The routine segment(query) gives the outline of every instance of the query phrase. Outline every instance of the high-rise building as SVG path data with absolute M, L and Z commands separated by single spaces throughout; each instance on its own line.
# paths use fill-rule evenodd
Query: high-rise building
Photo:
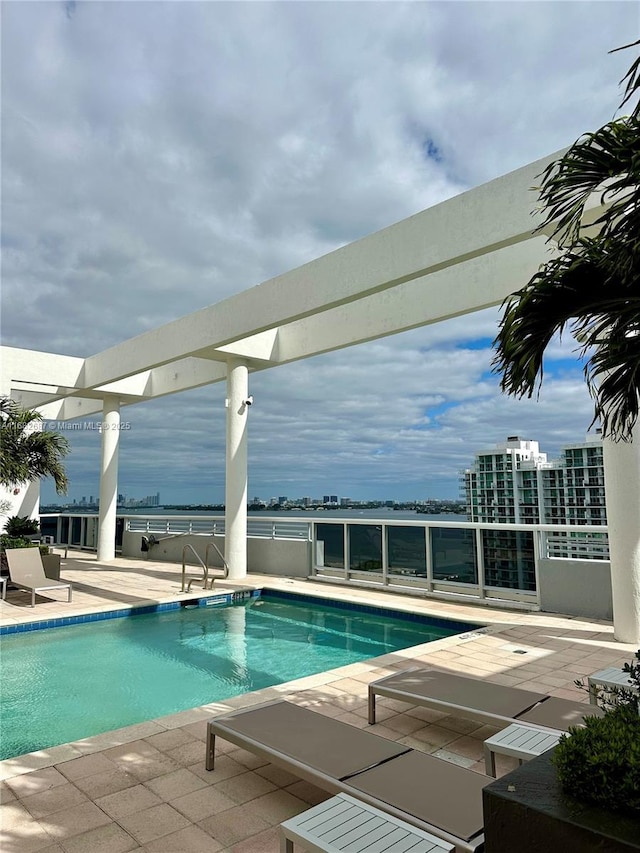
M 540 452 L 538 442 L 512 436 L 504 443 L 493 449 L 478 452 L 472 467 L 464 472 L 463 480 L 469 520 L 484 523 L 606 524 L 603 455 L 600 434 L 587 437 L 587 441 L 566 446 L 559 459 L 548 461 L 545 453 Z
M 540 521 L 540 491 L 537 472 L 547 463 L 547 455 L 540 452 L 538 442 L 512 436 L 495 448 L 477 452 L 473 467 L 464 472 L 464 485 L 469 520 L 487 523 L 536 523 Z
M 515 436 L 493 449 L 478 452 L 472 467 L 464 472 L 463 480 L 469 521 L 485 523 L 603 525 L 607 523 L 604 490 L 603 450 L 600 435 L 588 436 L 587 441 L 566 446 L 558 460 L 548 461 L 546 454 L 540 452 L 538 443 Z M 503 530 L 494 533 L 484 530 L 483 537 L 485 580 L 488 585 L 508 586 L 515 585 L 522 589 L 535 588 L 531 533 Z M 607 534 L 559 532 L 548 537 L 549 553 L 555 556 L 590 558 L 601 556 L 607 549 Z

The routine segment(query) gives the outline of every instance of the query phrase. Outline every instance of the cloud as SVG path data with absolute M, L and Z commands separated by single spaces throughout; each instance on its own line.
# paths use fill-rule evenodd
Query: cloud
M 6 3 L 2 31 L 3 188 L 2 335 L 5 344 L 85 356 L 231 295 L 568 144 L 612 117 L 621 96 L 616 86 L 630 61 L 625 52 L 609 55 L 638 26 L 635 3 L 172 3 Z M 252 376 L 251 494 L 345 492 L 357 497 L 456 493 L 456 473 L 481 445 L 520 430 L 555 446 L 582 435 L 591 417 L 579 365 L 567 361 L 566 344 L 552 346 L 547 379 L 539 403 L 504 400 L 489 369 L 498 312 L 493 310 Z M 167 500 L 221 500 L 224 480 L 224 389 L 218 386 L 122 411 L 133 425 L 121 443 L 121 488 L 142 494 L 160 490 Z M 72 434 L 71 495 L 97 492 L 99 448 L 95 434 Z

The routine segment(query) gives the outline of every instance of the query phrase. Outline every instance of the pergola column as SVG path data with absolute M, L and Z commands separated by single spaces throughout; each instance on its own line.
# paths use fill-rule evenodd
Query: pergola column
M 115 543 L 117 499 L 118 457 L 120 430 L 120 403 L 118 397 L 108 394 L 103 401 L 103 419 L 101 431 L 101 465 L 99 511 L 99 527 L 97 553 L 97 561 L 106 561 L 115 559 Z
M 624 643 L 640 644 L 640 424 L 636 424 L 633 434 L 633 440 L 629 442 L 615 442 L 606 438 L 603 443 L 606 500 L 612 586 L 614 633 L 616 639 Z
M 226 473 L 225 496 L 225 556 L 229 569 L 229 578 L 235 579 L 244 578 L 247 573 L 247 426 L 248 369 L 245 361 L 233 358 L 227 362 L 227 407 L 226 430 Z

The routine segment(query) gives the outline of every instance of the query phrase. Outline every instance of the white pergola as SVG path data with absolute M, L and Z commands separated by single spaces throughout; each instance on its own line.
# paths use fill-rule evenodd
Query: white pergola
M 223 381 L 227 383 L 226 495 L 226 557 L 232 579 L 246 575 L 247 435 L 248 374 L 501 304 L 506 296 L 523 286 L 553 251 L 545 235 L 532 233 L 541 222 L 534 186 L 545 166 L 563 154 L 558 152 L 428 209 L 289 272 L 84 359 L 3 346 L 0 374 L 0 391 L 26 406 L 38 408 L 47 420 L 71 420 L 100 412 L 107 427 L 102 433 L 98 560 L 114 559 L 120 407 Z M 616 637 L 627 642 L 640 642 L 640 476 L 639 440 L 622 446 L 605 441 L 605 466 Z M 599 198 L 595 198 L 586 215 L 593 221 L 599 211 Z

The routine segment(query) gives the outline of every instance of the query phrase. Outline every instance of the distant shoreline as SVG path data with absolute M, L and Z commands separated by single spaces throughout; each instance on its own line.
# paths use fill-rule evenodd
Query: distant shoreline
M 330 509 L 314 507 L 306 509 L 298 508 L 268 508 L 261 510 L 248 509 L 248 518 L 253 522 L 259 522 L 262 517 L 268 523 L 268 519 L 281 518 L 281 523 L 306 521 L 341 522 L 370 520 L 377 521 L 400 522 L 404 520 L 419 521 L 468 521 L 466 510 L 454 512 L 440 511 L 429 511 L 432 507 L 420 509 L 384 507 L 377 507 L 339 507 Z M 118 516 L 156 516 L 213 517 L 224 521 L 224 508 L 213 507 L 209 508 L 205 505 L 183 506 L 178 507 L 120 507 L 117 511 Z M 80 515 L 97 516 L 97 507 L 42 507 L 41 515 L 61 515 L 67 517 Z
M 433 504 L 423 505 L 403 505 L 395 507 L 387 507 L 378 505 L 366 506 L 318 506 L 304 507 L 300 506 L 284 507 L 277 506 L 265 507 L 248 506 L 247 511 L 252 514 L 269 514 L 289 513 L 303 514 L 320 512 L 335 513 L 343 512 L 348 513 L 378 512 L 389 513 L 398 512 L 402 513 L 411 512 L 418 514 L 457 515 L 466 515 L 466 508 L 462 506 L 458 508 L 445 504 L 446 509 Z M 133 513 L 150 511 L 154 514 L 169 514 L 174 512 L 224 514 L 225 510 L 224 505 L 193 504 L 189 505 L 138 506 L 132 507 L 121 506 L 117 507 L 117 514 L 124 515 Z M 50 505 L 41 507 L 40 514 L 93 514 L 98 512 L 98 505 L 86 505 L 62 506 Z

